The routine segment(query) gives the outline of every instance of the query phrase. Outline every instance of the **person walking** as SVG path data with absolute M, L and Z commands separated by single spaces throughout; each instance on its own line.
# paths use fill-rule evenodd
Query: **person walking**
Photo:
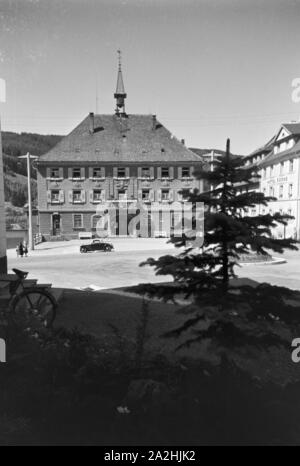
M 19 249 L 19 245 L 18 243 L 16 247 L 16 251 L 17 259 L 19 256 L 19 251 L 20 253 Z
M 28 247 L 26 242 L 24 242 L 24 244 L 23 248 L 25 257 L 28 257 Z
M 20 242 L 19 247 L 19 253 L 20 257 L 23 257 L 24 251 L 23 244 L 24 243 Z

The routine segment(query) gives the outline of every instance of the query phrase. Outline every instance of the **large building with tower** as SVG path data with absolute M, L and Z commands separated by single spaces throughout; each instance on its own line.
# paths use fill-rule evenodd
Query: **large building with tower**
M 121 65 L 119 62 L 116 91 L 114 95 L 116 102 L 115 114 L 90 114 L 68 135 L 46 154 L 40 157 L 37 164 L 38 172 L 38 204 L 40 233 L 47 239 L 54 237 L 74 238 L 85 232 L 95 232 L 99 221 L 101 206 L 109 203 L 114 205 L 118 211 L 129 203 L 141 201 L 146 204 L 155 202 L 159 205 L 165 206 L 175 201 L 183 203 L 189 192 L 195 188 L 203 190 L 202 181 L 193 177 L 194 170 L 202 165 L 204 159 L 186 147 L 183 140 L 179 140 L 153 115 L 130 114 L 125 111 L 126 94 L 124 87 Z M 163 236 L 167 233 L 159 225 L 151 235 Z

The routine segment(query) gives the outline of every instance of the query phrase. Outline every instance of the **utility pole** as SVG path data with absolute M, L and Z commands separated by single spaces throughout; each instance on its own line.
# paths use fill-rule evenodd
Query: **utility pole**
M 22 156 L 19 156 L 19 158 L 26 158 L 27 162 L 27 174 L 28 196 L 28 245 L 30 250 L 34 250 L 33 228 L 32 227 L 32 203 L 31 182 L 31 159 L 35 159 L 39 157 L 35 156 L 34 156 L 27 152 L 27 154 Z
M 5 208 L 4 185 L 3 159 L 2 143 L 1 120 L 0 116 L 0 273 L 7 273 L 7 260 L 6 245 L 7 247 L 6 240 L 6 225 Z M 6 98 L 5 97 L 5 81 L 2 79 L 0 79 L 0 102 L 5 102 Z

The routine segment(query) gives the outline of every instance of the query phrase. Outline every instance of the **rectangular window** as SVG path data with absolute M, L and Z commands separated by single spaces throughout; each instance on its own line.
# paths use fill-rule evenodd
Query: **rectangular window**
M 78 203 L 82 202 L 81 195 L 81 190 L 73 190 L 73 203 Z
M 289 171 L 290 173 L 294 171 L 294 160 L 290 160 L 289 163 Z
M 121 167 L 120 166 L 117 170 L 117 177 L 120 178 L 125 178 L 126 174 L 126 172 L 125 168 Z
M 73 214 L 73 228 L 75 229 L 79 229 L 83 228 L 83 215 L 81 214 Z
M 279 198 L 282 199 L 283 197 L 283 185 L 280 185 L 279 188 Z
M 162 167 L 161 172 L 162 179 L 163 178 L 169 178 L 169 167 Z
M 274 165 L 270 166 L 270 176 L 271 178 L 274 174 L 274 166 L 272 166 Z
M 100 167 L 97 167 L 93 168 L 93 178 L 101 178 L 101 173 L 102 175 L 101 169 Z
M 269 192 L 270 197 L 274 197 L 274 188 L 275 187 L 271 186 L 270 185 Z
M 81 169 L 79 168 L 73 168 L 72 171 L 72 178 L 81 178 Z
M 164 201 L 169 200 L 169 189 L 162 189 L 161 194 L 161 199 Z
M 284 172 L 284 162 L 281 162 L 280 165 L 280 174 L 281 176 Z
M 51 190 L 51 203 L 58 203 L 60 202 L 59 191 L 60 190 Z
M 182 167 L 182 177 L 190 177 L 190 168 L 188 167 Z
M 291 198 L 293 195 L 293 184 L 289 184 L 288 192 L 288 196 Z
M 145 190 L 144 188 L 142 191 L 142 200 L 147 201 L 150 199 L 150 190 L 148 189 Z
M 182 192 L 182 199 L 184 200 L 188 200 L 190 195 L 190 190 L 186 189 L 183 189 Z
M 126 190 L 118 190 L 118 199 L 121 200 L 126 200 L 127 198 L 127 194 Z
M 96 189 L 94 190 L 93 191 L 93 201 L 101 201 L 102 197 L 102 190 L 100 189 Z
M 141 170 L 141 176 L 144 178 L 150 178 L 150 168 L 148 167 L 142 167 Z
M 50 171 L 50 178 L 59 178 L 59 168 L 51 168 Z

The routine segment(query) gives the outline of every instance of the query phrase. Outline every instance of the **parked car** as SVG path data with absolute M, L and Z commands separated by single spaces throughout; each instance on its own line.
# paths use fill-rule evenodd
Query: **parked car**
M 91 243 L 81 245 L 80 248 L 80 252 L 83 253 L 91 252 L 95 251 L 99 251 L 112 252 L 110 251 L 114 250 L 114 246 L 110 243 L 98 239 L 94 239 Z

